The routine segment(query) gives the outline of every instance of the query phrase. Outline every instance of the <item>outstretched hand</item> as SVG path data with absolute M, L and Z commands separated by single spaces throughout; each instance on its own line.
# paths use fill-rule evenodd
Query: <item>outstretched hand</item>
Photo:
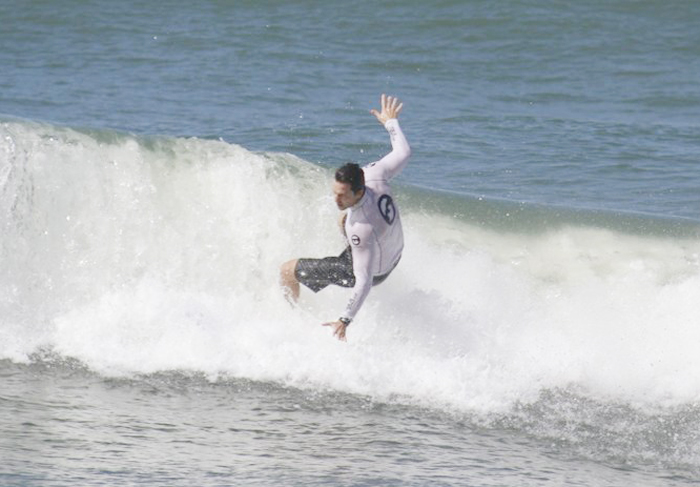
M 322 326 L 327 326 L 333 328 L 333 336 L 335 336 L 341 341 L 347 341 L 346 336 L 346 331 L 347 325 L 340 321 L 335 321 L 333 322 L 323 323 Z
M 397 118 L 404 104 L 400 102 L 398 98 L 381 94 L 381 112 L 379 112 L 375 109 L 371 109 L 370 113 L 376 117 L 379 122 L 383 125 L 390 119 Z

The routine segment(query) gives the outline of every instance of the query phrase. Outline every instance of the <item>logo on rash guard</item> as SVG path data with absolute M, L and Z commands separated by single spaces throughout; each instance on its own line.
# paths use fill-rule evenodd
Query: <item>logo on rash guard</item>
M 390 225 L 393 223 L 396 216 L 396 208 L 390 195 L 384 194 L 379 198 L 378 203 L 378 208 L 380 213 L 385 221 Z
M 359 236 L 355 235 L 354 234 L 351 238 L 351 242 L 355 245 L 359 245 L 361 242 L 361 240 Z

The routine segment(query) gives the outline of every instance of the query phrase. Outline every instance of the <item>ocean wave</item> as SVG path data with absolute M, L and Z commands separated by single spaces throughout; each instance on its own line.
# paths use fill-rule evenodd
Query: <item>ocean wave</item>
M 282 297 L 277 282 L 279 264 L 292 257 L 329 255 L 342 250 L 327 170 L 288 154 L 256 153 L 220 140 L 162 137 L 143 138 L 121 133 L 80 131 L 26 121 L 9 121 L 0 125 L 0 225 L 4 231 L 0 251 L 0 358 L 26 363 L 41 349 L 76 361 L 105 376 L 127 376 L 173 370 L 361 394 L 477 414 L 498 414 L 541 401 L 542 391 L 575 390 L 588 400 L 619 403 L 650 410 L 681 407 L 700 399 L 700 363 L 695 346 L 700 338 L 697 307 L 700 296 L 700 258 L 696 223 L 687 221 L 661 221 L 647 216 L 592 213 L 460 197 L 415 188 L 399 187 L 396 196 L 402 208 L 407 245 L 402 263 L 387 283 L 375 289 L 349 332 L 349 343 L 337 343 L 319 323 L 337 317 L 347 296 L 343 289 L 329 289 L 317 295 L 303 292 L 300 306 L 292 309 Z

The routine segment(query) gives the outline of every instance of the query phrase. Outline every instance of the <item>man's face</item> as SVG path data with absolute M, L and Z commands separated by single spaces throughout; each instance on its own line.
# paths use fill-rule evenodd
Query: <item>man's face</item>
M 338 207 L 341 211 L 354 206 L 360 199 L 363 193 L 361 190 L 356 194 L 352 192 L 350 184 L 334 181 L 333 184 L 333 192 L 335 201 Z

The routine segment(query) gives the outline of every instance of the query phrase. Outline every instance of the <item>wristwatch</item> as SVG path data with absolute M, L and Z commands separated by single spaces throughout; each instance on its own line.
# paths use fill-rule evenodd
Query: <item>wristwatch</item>
M 345 325 L 346 327 L 349 326 L 352 320 L 349 318 L 344 317 L 340 317 L 338 321 L 339 321 Z

